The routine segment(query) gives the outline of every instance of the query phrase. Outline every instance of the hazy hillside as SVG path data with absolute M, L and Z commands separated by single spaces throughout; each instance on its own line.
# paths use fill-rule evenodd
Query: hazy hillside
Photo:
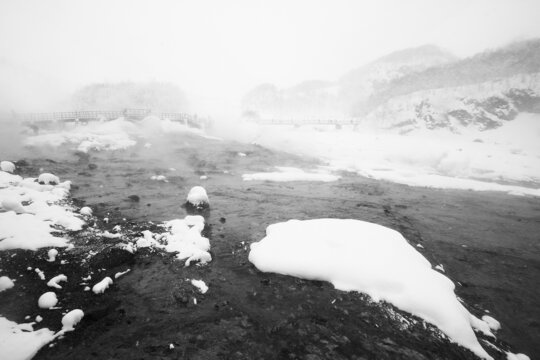
M 519 74 L 540 72 L 540 39 L 536 39 L 512 44 L 506 47 L 482 53 L 472 57 L 443 65 L 430 68 L 420 72 L 414 72 L 395 79 L 387 84 L 379 91 L 371 96 L 369 103 L 370 107 L 380 104 L 393 97 L 410 93 L 421 90 L 458 86 L 484 82 L 495 79 L 508 77 Z M 370 109 L 355 109 L 361 113 Z
M 242 104 L 243 110 L 258 114 L 262 117 L 301 117 L 305 118 L 322 117 L 349 117 L 354 109 L 360 106 L 376 91 L 391 81 L 404 75 L 455 60 L 454 56 L 433 45 L 427 45 L 419 47 L 397 51 L 347 73 L 335 82 L 329 82 L 313 80 L 303 82 L 290 88 L 280 89 L 271 84 L 260 85 L 246 94 Z
M 85 86 L 74 94 L 72 100 L 72 108 L 80 110 L 96 109 L 103 110 L 116 110 L 126 108 L 144 108 L 163 112 L 188 111 L 188 102 L 185 95 L 182 90 L 172 83 L 154 82 L 137 83 L 131 82 L 123 82 L 121 83 L 104 83 Z

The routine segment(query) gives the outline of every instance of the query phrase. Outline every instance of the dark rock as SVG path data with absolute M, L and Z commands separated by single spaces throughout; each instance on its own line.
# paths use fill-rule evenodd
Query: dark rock
M 132 195 L 128 196 L 129 199 L 134 202 L 138 202 L 140 201 L 140 197 L 137 195 Z

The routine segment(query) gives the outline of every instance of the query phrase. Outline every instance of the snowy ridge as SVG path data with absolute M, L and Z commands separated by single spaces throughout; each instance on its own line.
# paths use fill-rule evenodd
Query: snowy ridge
M 368 124 L 385 129 L 391 129 L 404 133 L 420 129 L 446 129 L 453 132 L 460 133 L 469 128 L 480 130 L 487 130 L 499 127 L 512 120 L 521 112 L 527 111 L 540 112 L 540 73 L 514 75 L 508 78 L 503 78 L 471 85 L 424 90 L 392 98 L 369 113 L 363 121 Z

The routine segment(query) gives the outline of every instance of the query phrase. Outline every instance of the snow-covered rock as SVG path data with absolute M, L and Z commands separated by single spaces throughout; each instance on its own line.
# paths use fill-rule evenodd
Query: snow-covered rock
M 9 277 L 5 276 L 0 276 L 0 292 L 7 290 L 13 287 L 14 287 L 14 283 Z
M 62 330 L 65 332 L 69 331 L 73 331 L 75 326 L 76 325 L 81 321 L 84 316 L 84 312 L 80 309 L 74 309 L 63 316 L 62 321 Z
M 57 295 L 53 292 L 46 292 L 39 297 L 38 302 L 38 306 L 43 309 L 49 309 L 55 306 L 58 302 Z
M 84 216 L 92 216 L 93 212 L 91 208 L 86 206 L 80 209 L 79 213 Z
M 54 277 L 47 282 L 47 286 L 56 288 L 60 289 L 62 288 L 58 283 L 62 281 L 66 282 L 68 277 L 62 274 Z
M 205 189 L 203 187 L 199 186 L 194 186 L 189 192 L 187 198 L 187 202 L 196 207 L 202 207 L 207 206 L 209 205 L 209 201 L 208 196 Z
M 16 167 L 12 162 L 8 161 L 1 161 L 0 164 L 0 170 L 5 172 L 12 173 L 15 171 Z
M 205 294 L 208 290 L 208 287 L 204 281 L 202 280 L 191 279 L 190 281 L 192 285 L 196 287 L 199 291 L 201 294 Z
M 105 278 L 93 286 L 92 291 L 96 294 L 101 294 L 105 292 L 105 291 L 109 286 L 113 284 L 113 280 L 109 277 L 105 277 Z
M 474 320 L 482 322 L 467 311 L 454 294 L 455 284 L 444 275 L 434 270 L 428 260 L 406 241 L 400 233 L 379 225 L 357 220 L 329 219 L 300 221 L 296 220 L 271 225 L 267 228 L 266 237 L 259 242 L 251 244 L 249 259 L 260 271 L 273 272 L 307 279 L 329 281 L 338 289 L 346 291 L 354 290 L 368 294 L 376 301 L 384 300 L 435 325 L 455 342 L 469 349 L 482 358 L 491 358 L 480 345 L 473 330 Z
M 58 250 L 53 248 L 48 251 L 48 257 L 47 261 L 49 262 L 53 262 L 55 261 L 58 254 Z
M 40 184 L 51 185 L 56 185 L 60 184 L 60 181 L 58 177 L 53 174 L 49 173 L 43 173 L 38 176 L 38 181 Z

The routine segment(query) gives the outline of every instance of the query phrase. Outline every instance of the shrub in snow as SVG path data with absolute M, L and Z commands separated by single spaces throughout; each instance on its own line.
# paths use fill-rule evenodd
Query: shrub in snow
M 66 332 L 68 331 L 72 331 L 74 330 L 74 326 L 79 323 L 84 316 L 84 312 L 80 309 L 76 309 L 69 312 L 65 315 L 63 316 L 62 321 L 62 331 Z
M 14 287 L 14 283 L 9 277 L 5 276 L 1 276 L 0 279 L 0 292 L 11 288 Z
M 187 198 L 187 202 L 197 208 L 204 207 L 209 205 L 209 200 L 206 191 L 203 187 L 199 186 L 194 186 L 189 192 Z
M 93 286 L 92 290 L 95 294 L 99 294 L 104 293 L 107 288 L 111 285 L 113 284 L 113 280 L 109 277 L 105 277 L 103 280 Z
M 48 185 L 56 185 L 60 184 L 59 178 L 56 176 L 50 173 L 43 173 L 39 175 L 38 180 L 37 178 L 38 183 Z
M 47 261 L 50 262 L 54 262 L 58 254 L 58 250 L 54 249 L 50 249 L 48 252 L 48 257 Z
M 91 208 L 89 207 L 85 207 L 81 208 L 79 212 L 80 212 L 81 215 L 86 216 L 92 216 L 93 212 Z
M 58 275 L 49 280 L 49 281 L 47 284 L 47 286 L 57 288 L 59 289 L 63 288 L 57 283 L 61 281 L 67 282 L 67 278 L 65 275 L 61 274 L 62 275 Z
M 42 294 L 38 300 L 38 306 L 41 308 L 45 309 L 49 309 L 57 305 L 58 300 L 56 294 L 53 292 L 47 292 L 43 294 Z
M 432 269 L 431 264 L 396 231 L 376 224 L 355 220 L 328 219 L 301 221 L 295 220 L 271 225 L 267 228 L 266 237 L 259 242 L 251 244 L 249 259 L 259 270 L 295 276 L 307 279 L 329 281 L 338 289 L 346 291 L 353 290 L 369 294 L 375 301 L 384 300 L 403 310 L 420 317 L 438 327 L 455 342 L 469 349 L 482 358 L 491 358 L 480 345 L 473 330 L 479 323 L 486 325 L 467 311 L 454 294 L 454 283 L 444 275 Z
M 1 161 L 0 164 L 0 170 L 3 171 L 11 173 L 13 173 L 16 168 L 16 167 L 12 162 L 8 161 Z

